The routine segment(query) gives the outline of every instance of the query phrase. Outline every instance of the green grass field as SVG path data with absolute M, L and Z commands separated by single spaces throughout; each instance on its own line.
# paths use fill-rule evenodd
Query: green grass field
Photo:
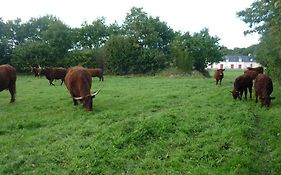
M 140 77 L 128 76 L 122 77 L 106 76 L 104 82 L 93 79 L 92 91 L 102 88 L 94 102 L 92 112 L 85 112 L 81 105 L 74 106 L 65 85 L 59 86 L 60 81 L 55 82 L 56 86 L 49 86 L 48 82 L 45 77 L 37 78 L 31 76 L 19 75 L 17 81 L 17 98 L 14 104 L 9 104 L 10 96 L 8 91 L 0 91 L 0 174 L 108 174 L 211 174 L 218 175 L 235 174 L 239 175 L 246 174 L 281 174 L 281 142 L 280 137 L 281 115 L 281 88 L 275 83 L 273 94 L 276 98 L 268 109 L 262 108 L 252 100 L 233 101 L 230 91 L 233 86 L 233 80 L 243 72 L 231 71 L 225 71 L 225 76 L 221 86 L 216 86 L 213 78 L 206 78 L 195 76 L 150 76 Z

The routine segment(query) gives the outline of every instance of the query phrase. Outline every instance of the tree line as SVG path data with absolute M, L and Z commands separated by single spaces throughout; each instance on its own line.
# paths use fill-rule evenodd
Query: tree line
M 257 59 L 260 63 L 266 67 L 269 74 L 280 82 L 281 72 L 281 27 L 280 29 L 281 23 L 281 0 L 255 0 L 251 5 L 251 6 L 237 13 L 237 14 L 243 21 L 249 25 L 250 29 L 251 30 L 245 31 L 245 34 L 256 32 L 261 34 L 260 43 L 256 46 L 255 53 Z
M 209 35 L 209 30 L 205 28 L 196 33 L 183 32 L 175 31 L 157 17 L 150 16 L 140 8 L 133 7 L 125 18 L 124 23 L 120 25 L 117 22 L 107 25 L 104 18 L 98 18 L 91 23 L 85 22 L 78 28 L 71 28 L 56 17 L 51 15 L 36 18 L 32 18 L 26 22 L 22 22 L 20 18 L 4 22 L 0 17 L 0 64 L 12 64 L 19 71 L 23 72 L 29 70 L 31 65 L 38 64 L 42 66 L 63 67 L 69 67 L 77 65 L 82 65 L 86 67 L 99 67 L 110 73 L 119 75 L 130 74 L 154 73 L 171 66 L 174 66 L 188 72 L 194 69 L 203 71 L 209 63 L 220 62 L 224 53 L 225 47 L 219 45 L 219 37 Z

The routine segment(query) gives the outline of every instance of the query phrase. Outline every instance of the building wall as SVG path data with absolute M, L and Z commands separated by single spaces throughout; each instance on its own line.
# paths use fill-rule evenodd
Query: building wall
M 255 67 L 262 66 L 259 63 L 255 62 L 231 62 L 225 61 L 227 62 L 223 61 L 225 62 L 215 63 L 213 64 L 208 66 L 207 68 L 210 69 L 221 69 L 219 68 L 228 69 L 246 69 L 248 67 Z

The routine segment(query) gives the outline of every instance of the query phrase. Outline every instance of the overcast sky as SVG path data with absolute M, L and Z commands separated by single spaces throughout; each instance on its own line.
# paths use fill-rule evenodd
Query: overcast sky
M 257 34 L 244 36 L 243 31 L 248 29 L 247 25 L 236 16 L 236 12 L 243 10 L 251 5 L 254 0 L 170 0 L 2 0 L 0 7 L 0 16 L 4 21 L 9 20 L 13 20 L 20 17 L 24 22 L 29 20 L 32 17 L 38 18 L 38 17 L 47 15 L 54 15 L 71 27 L 80 27 L 83 22 L 86 21 L 90 23 L 100 17 L 105 17 L 107 25 L 116 21 L 121 25 L 124 21 L 126 16 L 132 7 L 142 7 L 145 12 L 150 16 L 159 18 L 176 31 L 189 32 L 200 32 L 201 29 L 205 28 L 209 29 L 210 35 L 217 36 L 221 39 L 219 43 L 231 49 L 235 47 L 247 47 L 253 44 L 257 44 L 259 37 Z

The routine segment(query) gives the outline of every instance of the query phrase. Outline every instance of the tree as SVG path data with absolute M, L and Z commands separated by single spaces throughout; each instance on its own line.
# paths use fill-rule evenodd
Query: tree
M 254 32 L 259 32 L 262 36 L 260 41 L 261 41 L 257 48 L 257 60 L 265 66 L 267 66 L 267 71 L 274 77 L 280 80 L 281 72 L 281 32 L 280 28 L 281 24 L 281 0 L 268 0 L 266 1 L 262 0 L 258 0 L 253 2 L 250 7 L 237 13 L 237 14 L 244 22 L 248 24 L 251 29 L 250 31 L 245 31 L 245 33 Z
M 252 56 L 256 55 L 257 45 L 252 45 L 246 48 L 240 48 L 236 47 L 233 49 L 227 49 L 226 47 L 222 48 L 223 50 L 224 55 L 254 55 Z
M 136 64 L 141 54 L 141 48 L 138 42 L 134 37 L 117 35 L 119 36 L 113 36 L 107 40 L 105 47 L 107 60 L 107 68 L 109 72 L 121 75 L 132 73 L 136 73 L 134 71 L 137 67 L 141 65 L 137 64 Z
M 50 62 L 53 59 L 49 59 L 52 57 L 51 53 L 51 47 L 47 44 L 43 42 L 36 41 L 29 41 L 17 46 L 13 51 L 11 63 L 15 66 L 18 71 L 22 71 L 23 72 L 29 70 L 30 70 L 30 68 L 33 64 L 46 65 L 51 65 L 54 63 Z
M 70 29 L 64 24 L 59 20 L 54 20 L 56 21 L 50 21 L 50 23 L 47 29 L 41 32 L 40 34 L 42 37 L 42 41 L 48 44 L 52 49 L 51 48 L 52 53 L 52 57 L 50 61 L 54 61 L 52 62 L 54 63 L 58 62 L 58 59 L 62 59 L 68 51 L 70 48 L 71 50 L 72 45 L 70 33 Z M 52 64 L 48 66 L 55 66 L 55 64 Z
M 190 37 L 189 33 L 185 33 L 183 37 L 179 32 L 173 41 L 172 40 L 171 47 L 171 53 L 173 60 L 177 67 L 184 71 L 189 72 L 193 71 L 192 70 L 192 60 L 190 55 L 188 49 L 185 44 L 185 39 L 191 39 L 191 35 Z
M 144 12 L 142 8 L 137 8 L 133 7 L 130 12 L 126 17 L 123 27 L 126 34 L 133 38 L 137 40 L 139 46 L 142 51 L 138 58 L 142 66 L 143 67 L 136 71 L 144 73 L 149 72 L 154 72 L 164 68 L 168 66 L 172 61 L 169 54 L 170 49 L 169 48 L 172 41 L 175 35 L 172 29 L 168 27 L 166 23 L 160 21 L 159 17 L 154 18 L 150 16 L 148 16 L 146 12 Z M 144 68 L 144 65 L 149 67 Z
M 168 27 L 166 23 L 160 21 L 159 17 L 154 18 L 150 16 L 140 8 L 133 7 L 130 14 L 127 14 L 124 24 L 124 27 L 127 34 L 133 36 L 138 40 L 142 47 L 146 48 L 155 49 L 167 49 L 167 47 L 171 42 L 175 35 L 174 34 L 173 30 L 169 27 Z
M 271 24 L 273 19 L 275 18 L 276 12 L 274 14 L 275 3 L 278 1 L 274 0 L 257 0 L 253 2 L 249 8 L 247 8 L 244 10 L 237 12 L 238 17 L 240 17 L 245 23 L 249 24 L 249 26 L 251 30 L 248 30 L 244 32 L 245 34 L 257 32 L 257 33 L 262 34 L 269 28 Z
M 9 22 L 4 23 L 1 18 L 0 25 L 0 33 L 1 31 L 0 38 L 0 50 L 1 56 L 0 63 L 10 63 L 11 59 L 12 51 L 16 46 L 23 42 L 24 42 L 25 34 L 23 29 L 21 26 L 21 21 L 19 18 L 13 21 L 11 20 L 7 21 Z
M 105 67 L 105 59 L 106 61 L 105 54 L 105 49 L 103 48 L 99 48 L 95 49 L 85 49 L 77 50 L 77 49 L 69 51 L 67 55 L 65 57 L 60 64 L 65 66 L 66 67 L 70 67 L 78 65 L 80 65 L 91 68 L 100 68 L 104 69 Z
M 20 70 L 24 69 L 29 66 L 34 61 L 44 66 L 57 66 L 61 59 L 65 56 L 68 51 L 72 46 L 69 28 L 59 20 L 52 16 L 46 15 L 48 16 L 41 17 L 37 19 L 33 18 L 26 23 L 22 24 L 18 22 L 16 24 L 18 25 L 10 25 L 13 36 L 11 40 L 14 46 L 12 55 L 11 62 L 17 66 L 16 68 Z
M 186 45 L 190 53 L 190 55 L 192 59 L 194 69 L 200 71 L 204 71 L 208 64 L 212 64 L 212 63 L 221 61 L 223 55 L 222 48 L 219 44 L 219 39 L 218 37 L 214 37 L 209 35 L 209 31 L 207 28 L 203 29 L 198 33 L 194 33 L 192 37 L 191 38 L 186 40 Z
M 108 34 L 107 31 L 107 27 L 105 24 L 105 20 L 103 17 L 92 22 L 92 24 L 89 24 L 86 22 L 83 24 L 81 29 L 78 29 L 76 34 L 78 34 L 77 40 L 77 44 L 81 46 L 78 47 L 87 48 L 99 48 L 105 44 Z
M 1 18 L 0 19 L 0 64 L 5 64 L 10 62 L 10 55 L 11 51 L 8 51 L 12 48 L 9 45 L 9 38 L 7 37 L 9 30 L 9 29 L 6 24 L 5 24 Z

